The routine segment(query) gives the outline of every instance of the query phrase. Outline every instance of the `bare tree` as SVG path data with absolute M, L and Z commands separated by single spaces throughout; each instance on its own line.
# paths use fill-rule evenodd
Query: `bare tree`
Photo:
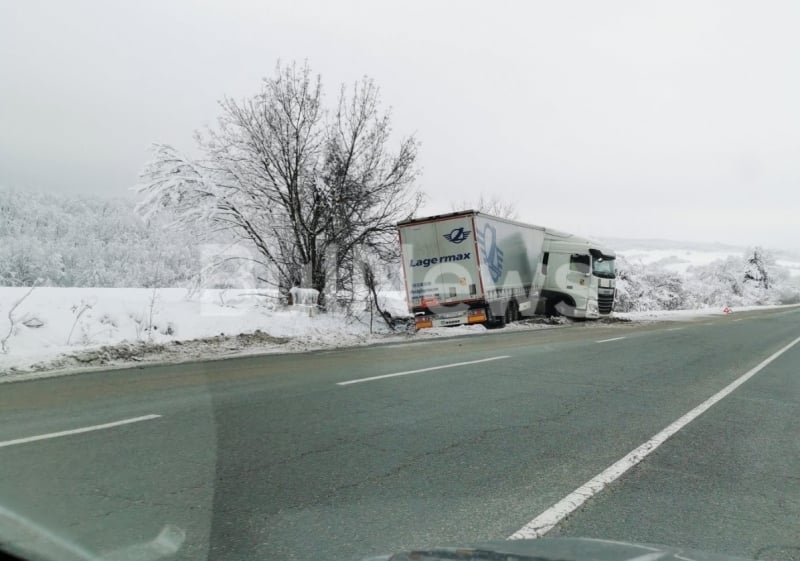
M 178 226 L 190 226 L 200 221 L 209 223 L 213 229 L 231 232 L 257 250 L 262 265 L 275 276 L 263 279 L 277 285 L 284 294 L 294 285 L 319 290 L 322 306 L 330 270 L 353 270 L 354 251 L 361 245 L 389 254 L 395 244 L 394 223 L 415 213 L 421 201 L 421 194 L 413 185 L 417 172 L 415 167 L 417 143 L 412 137 L 402 140 L 396 154 L 388 150 L 391 133 L 389 115 L 379 111 L 379 89 L 366 77 L 349 92 L 342 87 L 337 110 L 330 115 L 321 107 L 322 89 L 320 77 L 313 77 L 308 66 L 293 65 L 282 68 L 279 64 L 275 77 L 264 80 L 261 93 L 242 101 L 222 100 L 218 127 L 196 137 L 205 159 L 194 161 L 169 146 L 156 145 L 153 159 L 140 174 L 139 192 L 146 196 L 139 208 L 145 215 L 163 211 L 173 212 Z
M 475 210 L 501 218 L 512 220 L 518 219 L 518 213 L 514 201 L 509 200 L 505 200 L 496 195 L 488 197 L 482 193 L 476 201 L 463 201 L 459 203 L 451 203 L 451 207 L 453 211 L 464 210 Z
M 389 155 L 386 150 L 391 131 L 389 114 L 379 114 L 379 90 L 372 80 L 365 78 L 362 82 L 354 85 L 352 97 L 348 99 L 344 86 L 341 91 L 337 111 L 329 126 L 326 145 L 324 180 L 331 190 L 331 219 L 328 224 L 328 236 L 335 241 L 336 270 L 352 273 L 354 269 L 353 258 L 359 248 L 376 254 L 385 259 L 396 258 L 398 251 L 395 223 L 400 219 L 406 218 L 418 209 L 421 202 L 421 193 L 409 187 L 416 176 L 415 163 L 418 143 L 412 138 L 403 140 L 397 154 Z

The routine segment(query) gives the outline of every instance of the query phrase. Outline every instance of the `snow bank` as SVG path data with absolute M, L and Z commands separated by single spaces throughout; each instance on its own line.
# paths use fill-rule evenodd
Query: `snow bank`
M 129 364 L 133 362 L 172 362 L 274 352 L 295 352 L 383 342 L 403 342 L 418 338 L 448 337 L 486 332 L 483 326 L 423 330 L 416 334 L 406 330 L 390 331 L 378 315 L 363 311 L 353 316 L 334 313 L 309 314 L 308 310 L 313 294 L 296 293 L 301 305 L 287 308 L 278 305 L 278 295 L 275 291 L 210 289 L 195 291 L 185 289 L 97 288 L 47 288 L 35 288 L 26 298 L 29 288 L 0 288 L 0 340 L 6 338 L 7 353 L 0 353 L 0 379 L 17 379 L 22 372 L 43 372 Z M 404 291 L 387 291 L 378 294 L 382 309 L 397 317 L 407 316 Z M 558 326 L 559 322 L 524 322 L 507 327 L 511 329 L 538 329 Z M 10 309 L 18 303 L 10 323 L 8 316 Z
M 799 307 L 796 305 L 760 305 L 758 306 L 749 306 L 729 307 L 727 312 L 724 308 L 707 308 L 688 310 L 663 310 L 628 312 L 614 312 L 613 317 L 620 319 L 634 321 L 688 321 L 715 316 L 722 316 L 731 315 L 739 312 L 765 310 L 771 309 L 794 308 Z
M 92 288 L 36 288 L 13 312 L 13 329 L 8 318 L 9 309 L 23 297 L 29 288 L 0 288 L 0 340 L 11 334 L 7 341 L 8 352 L 0 355 L 0 373 L 6 373 L 13 368 L 22 369 L 79 351 L 121 344 L 156 346 L 191 340 L 217 338 L 235 347 L 241 343 L 230 339 L 243 333 L 260 333 L 266 336 L 257 342 L 260 351 L 303 350 L 315 346 L 337 346 L 362 343 L 387 337 L 388 329 L 382 321 L 375 319 L 371 335 L 367 317 L 347 318 L 340 314 L 321 314 L 311 318 L 305 308 L 288 309 L 277 306 L 277 294 L 269 291 L 247 290 L 213 290 L 191 291 L 186 289 Z

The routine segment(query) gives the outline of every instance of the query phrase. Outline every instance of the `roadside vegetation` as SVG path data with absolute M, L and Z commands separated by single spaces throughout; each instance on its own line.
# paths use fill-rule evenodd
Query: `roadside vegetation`
M 800 303 L 800 277 L 793 277 L 789 268 L 779 265 L 773 253 L 758 246 L 744 251 L 739 255 L 731 255 L 704 265 L 689 266 L 684 273 L 674 272 L 667 266 L 657 263 L 645 263 L 620 256 L 617 263 L 617 297 L 615 303 L 615 312 L 671 310 L 686 310 L 761 305 L 784 305 Z
M 418 214 L 424 195 L 418 186 L 417 139 L 393 133 L 390 112 L 384 108 L 378 86 L 369 78 L 339 87 L 337 96 L 325 97 L 323 80 L 306 65 L 279 65 L 256 93 L 242 100 L 222 99 L 217 125 L 196 133 L 196 147 L 155 144 L 129 199 L 105 199 L 0 189 L 0 287 L 14 287 L 0 299 L 0 353 L 8 353 L 20 331 L 51 332 L 48 346 L 116 342 L 125 331 L 136 344 L 173 340 L 194 322 L 198 338 L 217 334 L 190 319 L 197 309 L 213 315 L 228 313 L 237 308 L 236 297 L 256 298 L 258 313 L 275 313 L 292 305 L 308 318 L 326 314 L 362 323 L 371 335 L 377 322 L 390 330 L 405 328 L 402 275 L 395 223 Z M 666 263 L 645 263 L 621 254 L 617 261 L 618 283 L 615 311 L 630 312 L 800 303 L 800 280 L 767 249 L 757 247 L 677 272 Z M 522 220 L 515 204 L 495 194 L 453 204 L 453 210 L 472 208 L 503 217 Z M 82 293 L 67 302 L 41 290 L 54 287 L 98 289 L 148 289 L 106 299 L 113 304 L 99 304 L 96 295 Z M 196 301 L 179 320 L 164 317 L 165 297 L 161 290 L 184 288 L 186 302 Z M 33 301 L 41 304 L 33 316 L 28 309 Z

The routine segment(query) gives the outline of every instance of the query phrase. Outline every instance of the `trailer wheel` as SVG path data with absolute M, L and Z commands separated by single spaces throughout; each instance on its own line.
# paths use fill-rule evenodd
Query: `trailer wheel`
M 519 309 L 519 303 L 515 300 L 511 300 L 507 305 L 505 312 L 505 322 L 508 323 L 519 321 L 521 319 L 521 315 Z

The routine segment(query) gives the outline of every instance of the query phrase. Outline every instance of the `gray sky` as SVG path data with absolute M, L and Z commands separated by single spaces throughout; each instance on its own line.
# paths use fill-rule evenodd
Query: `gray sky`
M 191 151 L 193 131 L 216 119 L 218 98 L 256 93 L 261 77 L 272 74 L 277 60 L 306 60 L 322 76 L 332 103 L 341 84 L 369 74 L 380 85 L 398 134 L 415 133 L 421 142 L 422 187 L 429 195 L 425 213 L 449 211 L 451 201 L 476 199 L 481 192 L 517 201 L 520 220 L 599 237 L 648 237 L 800 248 L 800 2 L 674 2 L 548 2 L 322 1 L 65 1 L 0 0 L 0 186 L 127 196 L 153 140 Z

